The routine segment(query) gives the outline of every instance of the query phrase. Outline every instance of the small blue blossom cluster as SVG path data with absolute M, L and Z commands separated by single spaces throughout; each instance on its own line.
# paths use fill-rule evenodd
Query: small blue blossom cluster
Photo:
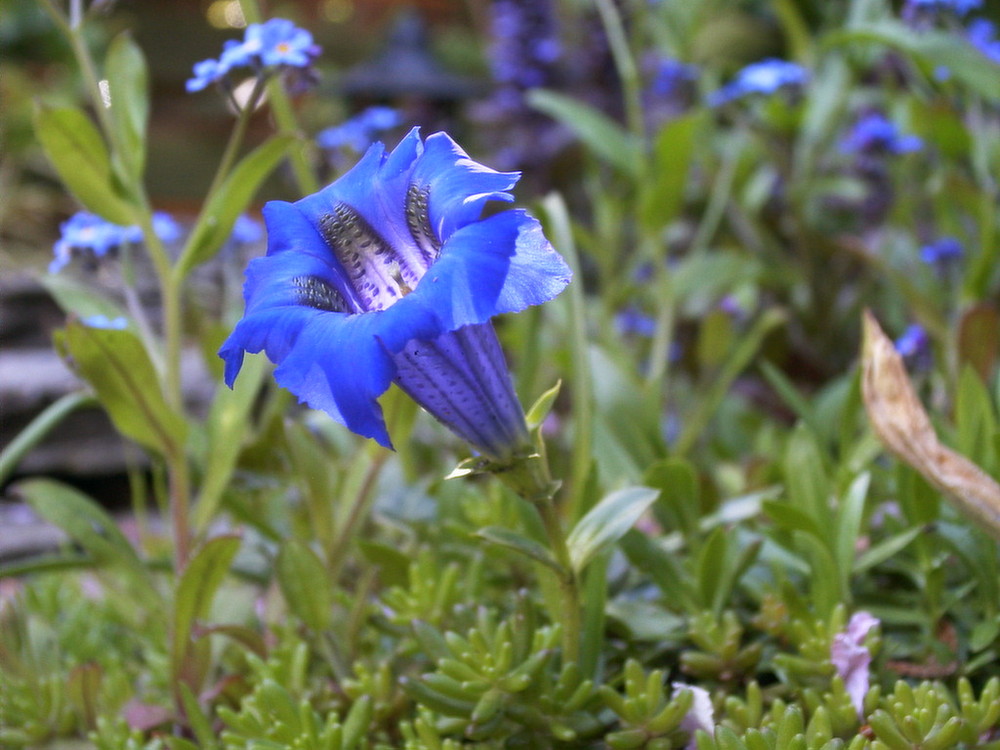
M 783 91 L 794 93 L 799 90 L 808 82 L 809 74 L 804 67 L 796 63 L 775 58 L 769 58 L 749 65 L 740 70 L 732 80 L 709 96 L 709 105 L 720 106 L 739 99 L 754 95 L 768 95 Z
M 264 236 L 264 230 L 260 223 L 243 213 L 235 220 L 229 241 L 237 245 L 250 245 L 261 241 Z
M 943 13 L 951 13 L 962 17 L 982 6 L 982 0 L 906 0 L 903 10 L 903 17 L 909 20 L 918 20 L 922 18 L 932 18 Z
M 338 125 L 322 130 L 316 137 L 316 142 L 319 147 L 326 150 L 334 150 L 345 148 L 359 154 L 366 150 L 377 138 L 380 133 L 390 130 L 400 125 L 403 119 L 398 110 L 387 106 L 372 106 Z
M 88 316 L 80 320 L 86 326 L 92 328 L 111 330 L 123 330 L 127 329 L 129 324 L 127 319 L 120 316 L 112 318 L 102 314 Z
M 104 257 L 113 250 L 125 244 L 139 244 L 143 239 L 141 227 L 135 225 L 131 226 L 116 225 L 94 214 L 87 212 L 78 212 L 60 226 L 60 237 L 53 246 L 54 258 L 49 266 L 49 273 L 56 273 L 70 262 L 75 252 L 89 252 L 96 258 Z M 153 230 L 161 241 L 169 244 L 179 239 L 182 233 L 180 225 L 166 212 L 156 212 L 153 216 Z
M 978 18 L 973 20 L 968 24 L 966 32 L 967 38 L 971 44 L 993 62 L 1000 64 L 1000 41 L 997 37 L 997 29 L 995 23 L 983 18 Z
M 558 39 L 555 11 L 549 0 L 495 0 L 491 7 L 492 41 L 491 58 L 493 77 L 502 86 L 509 86 L 521 91 L 551 84 L 553 66 L 561 56 L 561 46 Z
M 901 134 L 896 124 L 879 112 L 869 112 L 859 118 L 845 138 L 841 141 L 840 148 L 843 153 L 867 156 L 896 155 L 920 150 L 924 144 L 918 136 Z
M 647 62 L 648 77 L 649 81 L 644 93 L 647 111 L 655 118 L 665 119 L 681 114 L 694 103 L 696 95 L 696 84 L 700 75 L 700 67 L 672 58 L 665 58 L 657 57 Z
M 962 243 L 955 237 L 942 237 L 921 247 L 920 256 L 923 262 L 943 275 L 964 257 L 964 249 Z
M 926 331 L 920 324 L 911 324 L 905 330 L 901 336 L 895 340 L 894 345 L 896 350 L 908 366 L 915 370 L 922 371 L 929 370 L 932 364 L 931 341 Z
M 280 70 L 291 70 L 308 71 L 320 51 L 309 31 L 299 28 L 287 19 L 273 18 L 262 24 L 251 24 L 246 28 L 243 41 L 229 40 L 224 43 L 223 51 L 218 59 L 208 59 L 195 64 L 193 70 L 193 77 L 186 82 L 187 92 L 196 92 L 216 83 L 223 84 L 235 68 L 249 67 L 258 75 Z

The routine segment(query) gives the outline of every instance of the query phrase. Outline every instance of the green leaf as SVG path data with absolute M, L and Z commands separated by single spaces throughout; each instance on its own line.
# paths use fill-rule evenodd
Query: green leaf
M 915 526 L 889 537 L 874 545 L 860 554 L 854 562 L 852 569 L 853 574 L 860 575 L 865 573 L 872 568 L 897 555 L 915 539 L 926 531 L 922 526 Z
M 506 528 L 495 526 L 490 526 L 483 528 L 476 532 L 476 536 L 490 543 L 515 551 L 551 568 L 557 572 L 562 572 L 561 567 L 549 550 L 538 542 Z
M 224 181 L 217 191 L 209 197 L 206 203 L 175 270 L 181 278 L 194 267 L 210 258 L 227 240 L 239 215 L 245 211 L 262 183 L 284 157 L 296 141 L 295 137 L 278 135 L 271 138 L 242 159 Z
M 214 517 L 224 492 L 228 487 L 242 449 L 250 415 L 268 370 L 268 363 L 266 357 L 259 355 L 246 357 L 239 377 L 231 390 L 220 385 L 216 392 L 206 424 L 208 444 L 205 456 L 205 473 L 203 477 L 194 516 L 195 527 L 204 530 Z
M 101 294 L 93 287 L 78 281 L 68 274 L 49 274 L 39 278 L 41 283 L 59 306 L 66 314 L 84 318 L 102 315 L 110 319 L 128 317 L 123 309 L 108 298 L 106 294 Z
M 89 327 L 78 321 L 72 321 L 56 337 L 57 346 L 71 359 L 73 365 L 91 385 L 118 430 L 124 435 L 146 447 L 166 454 L 181 451 L 187 428 L 185 420 L 168 406 L 159 385 L 160 381 L 143 345 L 137 336 L 128 330 Z
M 562 382 L 560 379 L 556 384 L 541 395 L 529 409 L 526 414 L 525 418 L 529 431 L 533 431 L 541 425 L 551 409 L 561 389 Z
M 127 177 L 126 184 L 138 185 L 141 180 L 145 163 L 145 135 L 149 111 L 148 74 L 146 62 L 141 50 L 135 43 L 128 32 L 123 32 L 114 39 L 109 47 L 105 63 L 105 74 L 108 84 L 109 109 L 118 144 L 122 150 L 120 154 L 114 154 Z
M 689 173 L 694 154 L 694 140 L 707 124 L 707 116 L 703 110 L 696 109 L 667 123 L 657 134 L 653 153 L 652 166 L 647 179 L 642 182 L 641 218 L 648 228 L 653 229 L 664 226 L 677 216 L 683 205 L 685 190 L 689 182 Z
M 996 75 L 995 64 L 959 34 L 940 31 L 927 31 L 916 33 L 902 22 L 882 20 L 877 22 L 856 25 L 846 30 L 828 35 L 823 41 L 826 48 L 860 43 L 881 43 L 892 47 L 907 54 L 929 73 L 940 66 L 946 67 L 954 78 L 988 99 L 993 100 L 1000 98 L 1000 78 Z
M 601 159 L 632 177 L 638 178 L 642 171 L 641 147 L 624 128 L 601 112 L 571 97 L 547 90 L 535 89 L 528 92 L 527 99 L 531 106 L 558 121 L 576 134 L 588 149 Z
M 653 507 L 654 512 L 662 525 L 668 530 L 677 529 L 681 531 L 690 544 L 697 538 L 698 523 L 701 516 L 700 503 L 700 494 L 696 470 L 688 460 L 677 457 L 658 460 L 646 470 L 642 480 L 644 485 L 661 490 L 660 500 Z
M 175 595 L 171 652 L 173 675 L 176 683 L 180 683 L 183 677 L 191 675 L 193 665 L 187 663 L 187 658 L 193 647 L 192 630 L 196 621 L 206 618 L 215 595 L 225 577 L 241 543 L 240 538 L 234 535 L 225 535 L 211 539 L 204 544 L 188 562 L 181 575 L 176 587 Z M 193 690 L 198 687 L 189 680 L 184 680 Z
M 632 565 L 639 571 L 650 578 L 660 589 L 667 601 L 677 602 L 685 612 L 693 613 L 704 609 L 697 596 L 690 579 L 675 557 L 666 551 L 649 537 L 633 529 L 627 532 L 620 540 L 621 549 Z
M 959 376 L 955 410 L 956 434 L 956 450 L 977 464 L 985 471 L 992 474 L 995 468 L 996 460 L 992 439 L 997 432 L 997 422 L 991 397 L 983 382 L 972 367 L 966 363 Z
M 151 577 L 135 550 L 118 527 L 114 519 L 91 498 L 72 487 L 50 479 L 31 479 L 17 483 L 16 489 L 40 516 L 62 530 L 73 540 L 90 554 L 95 564 L 102 566 L 115 567 L 128 574 L 135 584 L 134 589 L 148 593 L 154 592 Z
M 661 490 L 638 486 L 623 489 L 610 494 L 583 516 L 570 533 L 567 539 L 571 560 L 575 571 L 580 574 L 593 557 L 609 547 L 625 535 L 659 496 Z
M 407 554 L 394 546 L 366 539 L 357 539 L 359 549 L 366 560 L 378 569 L 380 582 L 387 588 L 394 586 L 406 587 L 408 582 L 408 576 L 411 560 Z
M 789 441 L 784 457 L 783 468 L 788 497 L 794 505 L 812 518 L 819 528 L 828 529 L 831 514 L 829 509 L 830 487 L 819 446 L 814 436 L 804 424 L 796 427 Z
M 871 476 L 867 471 L 856 477 L 841 500 L 837 512 L 836 540 L 834 549 L 839 573 L 842 592 L 846 594 L 849 590 L 850 576 L 853 567 L 858 538 L 861 532 L 865 503 L 870 483 Z
M 117 190 L 113 181 L 111 166 L 106 146 L 99 132 L 88 117 L 80 109 L 69 107 L 54 108 L 41 105 L 35 111 L 35 130 L 45 152 L 64 184 L 79 202 L 90 211 L 115 224 L 128 226 L 136 223 L 134 209 Z
M 34 417 L 28 425 L 21 429 L 17 434 L 0 452 L 0 486 L 5 483 L 22 459 L 40 443 L 44 440 L 51 430 L 77 409 L 95 405 L 96 401 L 91 394 L 82 392 L 71 392 L 59 398 Z
M 327 571 L 322 562 L 313 550 L 300 540 L 290 539 L 282 545 L 275 562 L 276 577 L 285 599 L 291 611 L 303 621 L 307 627 L 316 632 L 327 630 L 331 626 L 333 610 L 333 598 Z

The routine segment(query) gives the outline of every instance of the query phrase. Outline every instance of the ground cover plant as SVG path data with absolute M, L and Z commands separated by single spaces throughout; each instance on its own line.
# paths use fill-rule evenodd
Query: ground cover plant
M 9 143 L 44 152 L 49 173 L 77 203 L 38 276 L 66 315 L 53 344 L 80 378 L 80 389 L 47 408 L 0 455 L 3 481 L 67 413 L 96 402 L 145 458 L 131 473 L 133 522 L 126 528 L 81 489 L 49 477 L 20 477 L 8 490 L 69 538 L 60 552 L 0 566 L 0 746 L 124 748 L 695 748 L 699 750 L 1000 748 L 1000 444 L 998 432 L 997 180 L 1000 164 L 1000 45 L 987 3 L 950 1 L 496 0 L 483 8 L 482 48 L 494 85 L 452 135 L 387 102 L 311 127 L 329 107 L 316 88 L 324 61 L 318 30 L 251 0 L 232 3 L 232 35 L 213 59 L 192 60 L 187 92 L 229 108 L 233 130 L 197 214 L 179 219 L 157 208 L 146 172 L 151 97 L 144 52 L 103 4 L 40 0 L 38 19 L 65 44 L 74 75 L 64 89 L 32 91 L 3 127 Z M 192 403 L 184 370 L 193 353 L 213 382 L 208 404 Z M 247 265 L 235 249 L 257 247 Z

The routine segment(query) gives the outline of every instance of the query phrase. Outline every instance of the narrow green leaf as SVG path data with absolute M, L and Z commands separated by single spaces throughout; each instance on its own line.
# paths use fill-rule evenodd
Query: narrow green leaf
M 108 107 L 122 153 L 116 154 L 127 177 L 126 184 L 138 185 L 141 180 L 145 163 L 145 135 L 149 111 L 148 76 L 146 61 L 140 48 L 135 43 L 128 32 L 123 32 L 114 39 L 109 47 L 105 63 L 105 74 L 108 84 Z
M 130 576 L 138 590 L 152 591 L 152 582 L 148 572 L 135 550 L 120 530 L 112 517 L 91 498 L 72 487 L 50 479 L 31 479 L 16 484 L 16 490 L 40 516 L 62 530 L 92 556 L 94 563 L 102 566 L 117 567 Z
M 623 489 L 610 494 L 583 516 L 570 533 L 567 539 L 571 560 L 575 571 L 580 574 L 592 558 L 618 541 L 636 522 L 660 495 L 660 490 L 647 487 L 636 486 Z
M 829 525 L 831 513 L 829 508 L 830 486 L 819 447 L 813 434 L 803 425 L 798 425 L 792 435 L 787 446 L 783 463 L 784 476 L 789 500 L 798 508 L 810 516 L 820 529 L 830 529 Z
M 251 412 L 268 369 L 267 359 L 262 355 L 246 357 L 239 377 L 231 390 L 219 385 L 206 424 L 208 443 L 205 459 L 204 474 L 194 514 L 195 528 L 204 530 L 214 517 L 224 492 L 229 485 L 241 451 Z
M 620 540 L 620 547 L 629 561 L 637 570 L 646 575 L 659 587 L 667 601 L 678 603 L 683 610 L 692 613 L 704 609 L 700 602 L 688 576 L 675 557 L 663 549 L 647 536 L 633 529 L 626 533 Z
M 182 277 L 194 267 L 210 258 L 226 241 L 236 220 L 247 208 L 260 186 L 284 157 L 296 140 L 293 136 L 274 136 L 258 147 L 239 162 L 216 192 L 210 196 L 189 238 L 175 272 Z
M 325 567 L 315 552 L 300 540 L 290 539 L 282 545 L 275 562 L 276 577 L 290 610 L 303 621 L 307 627 L 316 632 L 328 630 L 332 622 L 333 604 L 331 585 Z
M 641 218 L 647 227 L 654 229 L 663 226 L 677 217 L 683 205 L 685 189 L 689 182 L 690 166 L 694 156 L 694 141 L 698 134 L 703 131 L 707 121 L 707 114 L 699 108 L 673 119 L 663 126 L 657 134 L 648 178 L 642 182 Z
M 357 539 L 358 547 L 365 559 L 378 569 L 380 580 L 385 587 L 400 586 L 406 587 L 408 580 L 408 573 L 411 561 L 407 554 L 394 546 L 366 539 Z
M 75 315 L 80 318 L 86 318 L 94 316 L 104 316 L 111 319 L 127 316 L 124 309 L 108 298 L 107 294 L 101 294 L 93 287 L 78 281 L 68 274 L 50 274 L 40 277 L 41 283 L 66 315 Z
M 889 537 L 861 553 L 854 562 L 851 572 L 856 575 L 862 575 L 872 568 L 895 556 L 925 531 L 922 527 L 911 527 L 905 531 Z
M 856 553 L 858 538 L 861 532 L 865 503 L 872 475 L 865 471 L 854 479 L 838 506 L 835 551 L 835 556 L 841 577 L 841 589 L 845 594 L 849 592 L 849 583 Z
M 43 410 L 0 451 L 0 485 L 4 484 L 24 456 L 44 440 L 51 430 L 70 414 L 80 408 L 97 404 L 92 394 L 81 392 L 73 392 L 63 396 Z
M 531 106 L 558 121 L 576 134 L 587 148 L 599 158 L 632 177 L 640 177 L 642 169 L 641 147 L 623 127 L 599 111 L 571 97 L 548 90 L 535 89 L 528 92 L 527 99 Z
M 191 647 L 192 629 L 196 621 L 206 618 L 217 590 L 229 571 L 229 567 L 239 548 L 241 539 L 234 535 L 224 535 L 208 540 L 190 559 L 182 573 L 176 587 L 175 595 L 171 654 L 175 679 L 179 682 L 181 676 L 185 671 L 185 658 Z
M 57 346 L 70 357 L 73 365 L 91 385 L 117 428 L 122 434 L 148 448 L 164 453 L 177 452 L 183 444 L 187 426 L 183 418 L 168 406 L 159 385 L 160 381 L 143 345 L 137 336 L 128 330 L 89 327 L 74 319 L 56 337 Z
M 135 211 L 115 188 L 107 148 L 98 130 L 81 110 L 70 107 L 53 108 L 41 105 L 35 111 L 35 131 L 46 154 L 62 181 L 78 201 L 89 210 L 113 223 L 126 226 L 135 223 Z
M 561 389 L 562 382 L 560 379 L 556 384 L 541 395 L 529 409 L 525 416 L 526 421 L 529 431 L 532 431 L 539 427 L 547 416 L 553 405 Z
M 515 551 L 549 567 L 557 572 L 563 572 L 559 564 L 548 549 L 538 542 L 506 528 L 494 526 L 488 526 L 477 531 L 475 535 L 493 544 Z

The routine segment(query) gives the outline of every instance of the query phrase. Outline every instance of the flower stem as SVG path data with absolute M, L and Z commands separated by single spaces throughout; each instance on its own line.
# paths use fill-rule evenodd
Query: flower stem
M 582 623 L 578 579 L 574 571 L 560 516 L 552 496 L 534 503 L 542 520 L 551 550 L 559 563 L 561 570 L 557 575 L 560 596 L 559 611 L 552 613 L 552 620 L 560 622 L 562 629 L 563 663 L 575 662 L 579 660 Z
M 279 77 L 272 77 L 267 86 L 268 99 L 277 125 L 278 134 L 300 137 L 301 133 L 292 105 Z M 294 175 L 300 191 L 304 194 L 316 193 L 320 187 L 303 148 L 291 150 L 289 157 Z M 240 6 L 247 23 L 260 23 L 264 20 L 258 0 L 240 0 Z

